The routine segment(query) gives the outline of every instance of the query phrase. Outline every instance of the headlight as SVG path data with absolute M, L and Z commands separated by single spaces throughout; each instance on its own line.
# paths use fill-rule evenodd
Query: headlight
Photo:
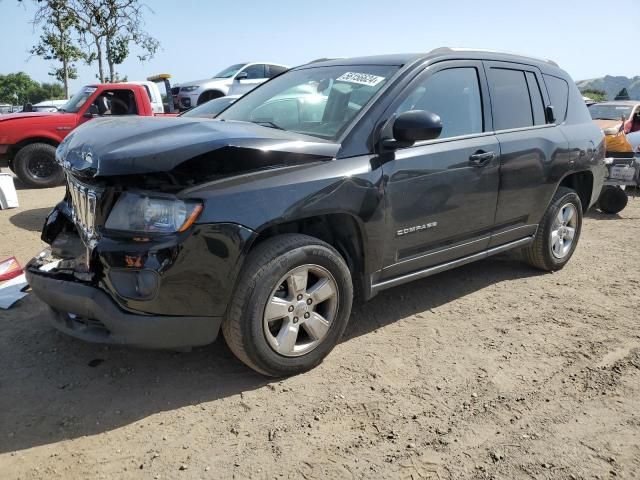
M 195 201 L 184 201 L 174 198 L 166 198 L 154 197 L 141 194 L 123 193 L 119 198 L 111 212 L 105 225 L 107 229 L 144 233 L 168 233 L 183 232 L 193 224 L 202 210 L 202 204 Z
M 189 92 L 194 91 L 200 88 L 199 86 L 184 86 L 186 87 L 181 87 L 180 91 L 183 92 Z

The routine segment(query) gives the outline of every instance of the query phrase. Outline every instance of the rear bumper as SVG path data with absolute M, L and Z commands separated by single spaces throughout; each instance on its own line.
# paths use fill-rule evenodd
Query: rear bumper
M 132 314 L 121 310 L 106 293 L 95 287 L 72 281 L 61 280 L 38 272 L 33 266 L 26 268 L 26 277 L 35 295 L 50 306 L 53 312 L 51 317 L 53 325 L 59 330 L 69 335 L 86 341 L 161 349 L 182 348 L 209 344 L 216 340 L 223 317 L 173 316 Z

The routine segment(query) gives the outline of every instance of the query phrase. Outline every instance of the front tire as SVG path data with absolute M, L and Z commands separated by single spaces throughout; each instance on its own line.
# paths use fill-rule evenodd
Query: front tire
M 239 277 L 235 293 L 222 328 L 225 339 L 233 353 L 249 367 L 265 375 L 277 377 L 297 374 L 314 368 L 326 357 L 339 341 L 346 327 L 350 315 L 353 296 L 353 288 L 350 272 L 342 256 L 330 245 L 315 238 L 299 234 L 287 234 L 267 239 L 250 254 Z
M 55 156 L 56 148 L 52 145 L 41 143 L 33 143 L 26 146 L 19 150 L 13 161 L 13 169 L 17 176 L 24 185 L 31 188 L 47 188 L 59 186 L 65 177 L 61 166 L 56 163 Z
M 202 105 L 202 104 L 207 102 L 210 100 L 223 97 L 224 95 L 222 92 L 218 91 L 207 91 L 202 94 L 199 97 L 197 102 L 197 106 Z
M 580 236 L 583 216 L 580 198 L 575 191 L 566 187 L 559 187 L 541 221 L 533 243 L 523 249 L 524 259 L 531 265 L 544 271 L 556 271 L 561 269 L 567 264 L 574 252 Z

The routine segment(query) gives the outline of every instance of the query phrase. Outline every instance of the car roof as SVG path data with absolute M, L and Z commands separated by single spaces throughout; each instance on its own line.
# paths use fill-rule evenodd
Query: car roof
M 337 58 L 325 60 L 319 59 L 302 66 L 334 66 L 357 65 L 378 65 L 401 66 L 419 59 L 425 55 L 416 53 L 415 54 L 396 54 L 369 56 L 342 58 Z
M 377 65 L 404 66 L 419 61 L 425 61 L 437 59 L 443 57 L 450 58 L 504 61 L 509 62 L 543 66 L 547 69 L 550 67 L 554 69 L 559 67 L 556 63 L 547 59 L 539 58 L 513 53 L 490 50 L 462 48 L 440 47 L 425 53 L 417 53 L 395 54 L 331 59 L 324 61 L 315 61 L 300 67 L 334 66 L 357 65 Z

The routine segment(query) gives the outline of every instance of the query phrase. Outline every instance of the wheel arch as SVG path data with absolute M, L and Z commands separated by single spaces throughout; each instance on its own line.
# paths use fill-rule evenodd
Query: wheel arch
M 587 211 L 593 203 L 593 196 L 594 174 L 589 170 L 586 170 L 567 174 L 559 183 L 558 188 L 564 186 L 573 189 L 578 195 L 582 204 L 583 214 Z
M 306 217 L 269 224 L 257 230 L 255 239 L 249 247 L 249 252 L 265 240 L 281 234 L 290 233 L 298 233 L 307 235 L 323 241 L 334 247 L 344 259 L 352 274 L 356 297 L 361 298 L 368 298 L 370 287 L 365 283 L 366 275 L 365 252 L 367 240 L 361 219 L 349 213 L 336 212 Z
M 31 144 L 38 143 L 42 143 L 50 145 L 56 147 L 61 143 L 57 140 L 49 137 L 35 136 L 37 137 L 30 137 L 22 140 L 13 145 L 11 149 L 14 155 L 21 149 L 26 146 Z
M 23 148 L 28 145 L 36 143 L 42 143 L 50 145 L 54 147 L 58 146 L 60 142 L 57 140 L 52 138 L 41 136 L 32 137 L 26 138 L 16 143 L 10 147 L 8 152 L 9 162 L 11 168 L 14 159 L 18 152 Z

